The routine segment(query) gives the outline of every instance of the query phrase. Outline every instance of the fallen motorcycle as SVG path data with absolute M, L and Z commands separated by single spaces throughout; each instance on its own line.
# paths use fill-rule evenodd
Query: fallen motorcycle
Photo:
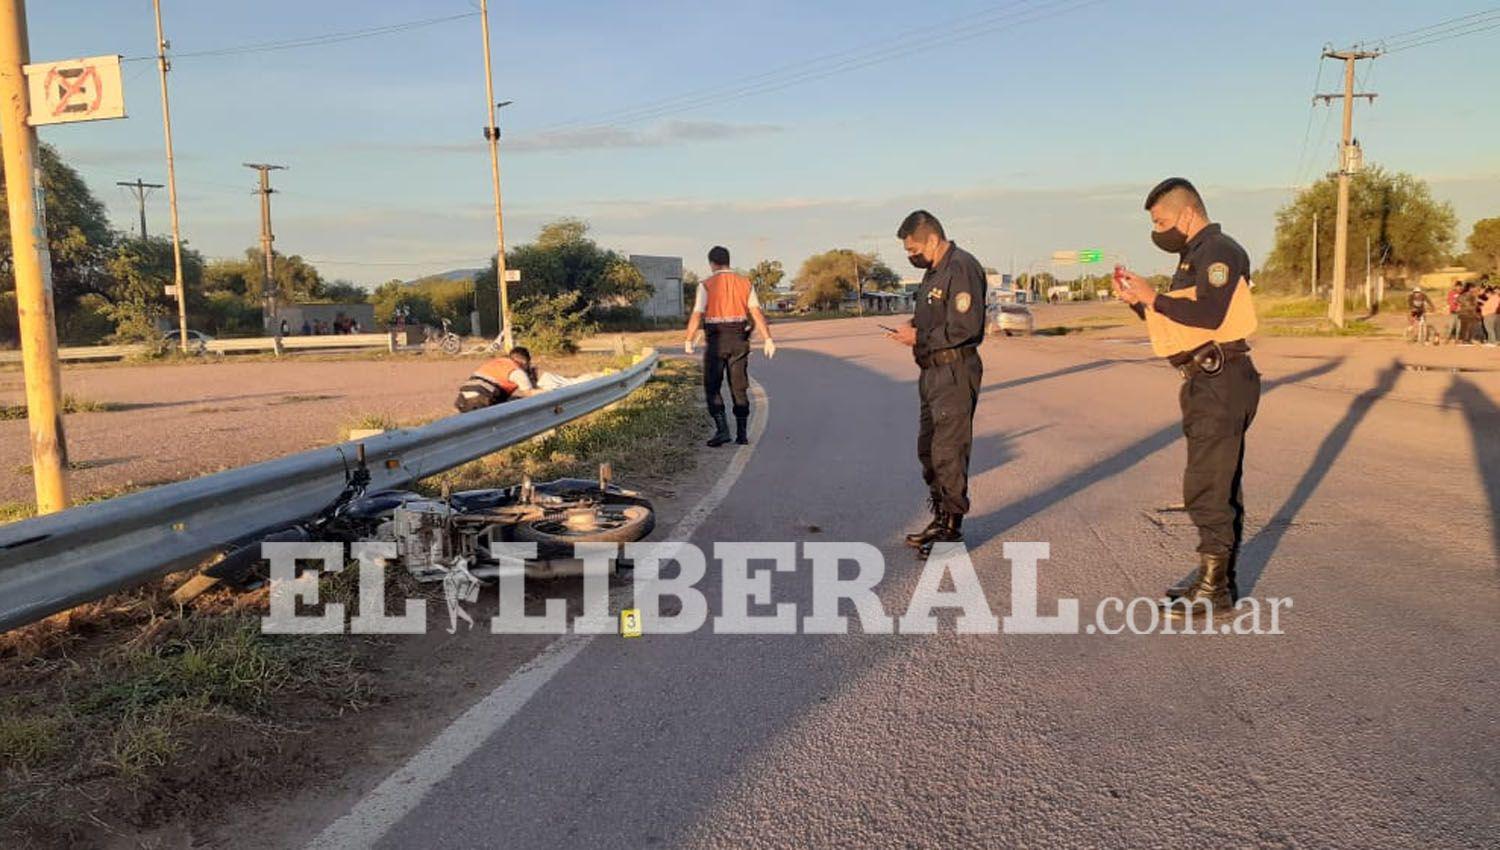
M 494 580 L 502 566 L 499 544 L 535 543 L 537 557 L 524 563 L 527 576 L 544 577 L 580 574 L 582 565 L 573 557 L 575 543 L 628 543 L 645 538 L 655 527 L 655 514 L 650 501 L 638 492 L 612 484 L 609 464 L 601 464 L 598 480 L 566 478 L 535 484 L 528 479 L 508 487 L 443 493 L 438 498 L 407 490 L 388 490 L 366 493 L 370 479 L 361 445 L 355 467 L 346 473 L 346 489 L 326 508 L 311 519 L 229 548 L 221 559 L 203 571 L 205 576 L 245 588 L 263 583 L 267 575 L 260 544 L 266 542 L 394 542 L 397 555 L 390 563 L 403 567 L 420 581 L 441 581 L 451 570 L 462 569 L 483 580 Z M 612 567 L 627 566 L 616 560 Z

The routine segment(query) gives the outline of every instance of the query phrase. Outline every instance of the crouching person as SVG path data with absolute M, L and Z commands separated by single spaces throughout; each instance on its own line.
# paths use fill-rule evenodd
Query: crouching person
M 532 365 L 529 351 L 523 347 L 514 347 L 507 355 L 489 360 L 476 369 L 460 388 L 455 403 L 456 409 L 462 413 L 503 403 L 513 399 L 526 397 L 537 391 L 537 373 Z

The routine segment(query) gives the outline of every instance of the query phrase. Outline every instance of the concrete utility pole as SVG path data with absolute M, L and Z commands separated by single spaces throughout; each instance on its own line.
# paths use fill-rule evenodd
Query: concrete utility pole
M 496 120 L 498 109 L 512 102 L 496 103 L 494 96 L 487 0 L 480 0 L 481 22 L 486 82 L 486 106 L 487 114 L 484 132 L 488 144 L 492 169 L 492 177 L 497 243 L 496 269 L 499 304 L 498 320 L 500 328 L 499 335 L 502 347 L 507 350 L 514 346 L 508 303 L 508 282 L 506 278 L 506 265 L 498 146 L 501 133 Z
M 1313 298 L 1317 296 L 1318 266 L 1319 261 L 1318 252 L 1318 227 L 1319 217 L 1316 210 L 1313 215 L 1312 234 L 1311 242 L 1312 246 L 1310 290 L 1310 294 Z
M 168 94 L 167 75 L 171 65 L 165 54 L 170 44 L 164 38 L 159 0 L 153 0 L 158 49 L 158 62 L 165 143 L 169 202 L 174 264 L 174 293 L 177 301 L 180 351 L 188 352 L 188 339 L 186 315 L 186 297 L 184 284 L 179 221 L 175 180 L 175 165 Z M 144 217 L 142 227 L 144 239 Z
M 857 251 L 851 251 L 854 265 L 854 275 L 856 290 L 857 315 L 863 316 L 862 282 L 859 269 L 859 257 Z
M 133 189 L 132 193 L 137 197 L 139 210 L 140 238 L 144 241 L 147 237 L 147 228 L 145 210 L 145 200 L 149 190 L 163 188 L 163 184 L 147 184 L 140 178 L 133 182 L 125 181 L 117 181 L 118 186 Z
M 260 195 L 261 221 L 261 240 L 263 255 L 263 313 L 266 326 L 275 340 L 275 351 L 281 353 L 281 336 L 278 318 L 279 314 L 274 277 L 273 247 L 274 239 L 271 225 L 270 196 L 274 191 L 269 184 L 269 172 L 275 170 L 285 170 L 285 166 L 260 163 L 242 163 L 246 167 L 259 171 L 259 187 L 255 192 Z
M 12 267 L 15 283 L 25 382 L 34 487 L 39 515 L 66 509 L 69 497 L 66 478 L 67 456 L 63 423 L 51 274 L 40 169 L 36 160 L 36 132 L 28 123 L 30 109 L 28 87 L 22 68 L 30 61 L 24 0 L 0 0 L 0 136 L 13 252 Z
M 1340 97 L 1343 102 L 1343 126 L 1338 175 L 1338 201 L 1335 240 L 1333 277 L 1329 318 L 1341 329 L 1345 324 L 1345 310 L 1348 237 L 1349 185 L 1351 175 L 1360 169 L 1360 157 L 1357 144 L 1352 140 L 1352 111 L 1354 98 L 1365 98 L 1372 102 L 1377 95 L 1370 93 L 1354 93 L 1355 63 L 1359 60 L 1372 60 L 1381 54 L 1377 51 L 1365 51 L 1353 49 L 1345 51 L 1325 51 L 1322 57 L 1342 60 L 1345 64 L 1343 94 L 1314 95 L 1314 101 L 1323 100 L 1326 104 Z

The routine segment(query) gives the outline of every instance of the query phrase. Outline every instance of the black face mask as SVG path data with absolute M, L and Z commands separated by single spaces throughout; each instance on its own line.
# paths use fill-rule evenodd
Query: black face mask
M 1151 238 L 1154 244 L 1163 251 L 1175 254 L 1179 254 L 1186 248 L 1188 241 L 1187 235 L 1175 226 L 1165 231 L 1151 231 Z
M 911 265 L 919 269 L 928 269 L 931 265 L 931 261 L 926 258 L 925 255 L 919 253 L 908 255 L 908 259 Z

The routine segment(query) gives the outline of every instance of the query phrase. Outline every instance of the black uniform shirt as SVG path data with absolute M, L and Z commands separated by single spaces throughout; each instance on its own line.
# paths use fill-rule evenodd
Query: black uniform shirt
M 1181 325 L 1210 329 L 1217 328 L 1223 323 L 1236 287 L 1241 279 L 1249 280 L 1251 270 L 1248 255 L 1236 241 L 1224 234 L 1219 224 L 1209 224 L 1199 231 L 1188 244 L 1180 256 L 1178 268 L 1171 281 L 1170 289 L 1174 291 L 1196 287 L 1196 300 L 1162 297 L 1155 299 L 1154 308 L 1156 312 Z
M 914 353 L 919 362 L 934 352 L 944 349 L 978 345 L 983 341 L 986 304 L 986 277 L 982 267 L 972 255 L 951 241 L 948 249 L 937 265 L 927 270 L 915 295 L 916 303 L 913 323 L 916 330 Z

